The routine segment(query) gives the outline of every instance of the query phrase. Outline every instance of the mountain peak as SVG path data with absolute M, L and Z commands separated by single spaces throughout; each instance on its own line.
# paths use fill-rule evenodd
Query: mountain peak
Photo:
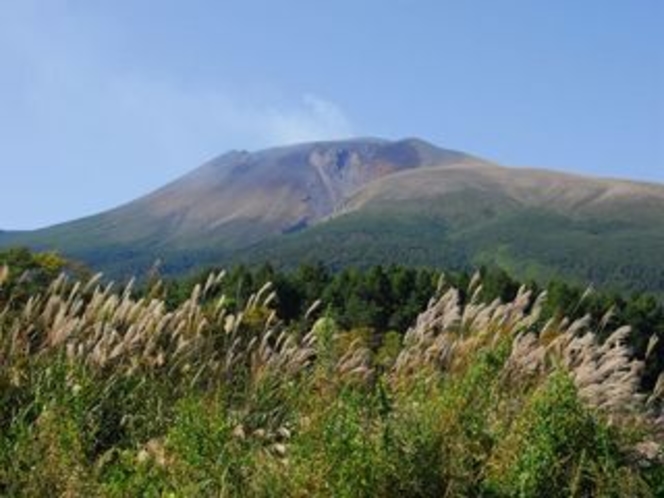
M 379 164 L 390 171 L 462 161 L 470 157 L 462 153 L 437 147 L 419 138 L 410 138 L 395 140 L 370 137 L 338 140 L 317 141 L 265 149 L 250 153 L 251 158 L 262 161 L 286 163 L 290 165 L 303 161 L 307 162 L 315 167 L 323 162 L 334 163 L 340 170 L 353 163 L 357 168 L 360 164 L 365 168 L 370 168 Z
M 611 181 L 536 170 L 503 168 L 460 152 L 440 148 L 417 137 L 394 140 L 364 138 L 312 142 L 252 151 L 232 150 L 210 161 L 159 190 L 123 206 L 98 215 L 30 233 L 0 233 L 0 244 L 52 248 L 109 270 L 109 262 L 127 272 L 151 265 L 155 258 L 177 257 L 193 266 L 207 262 L 236 261 L 249 255 L 271 254 L 276 265 L 286 260 L 287 254 L 299 258 L 333 254 L 333 265 L 341 261 L 363 263 L 374 253 L 374 262 L 391 263 L 406 258 L 424 265 L 442 261 L 474 262 L 496 255 L 503 262 L 531 260 L 532 268 L 560 269 L 558 263 L 545 257 L 567 240 L 577 240 L 579 249 L 563 246 L 561 254 L 575 250 L 575 258 L 587 258 L 587 249 L 595 249 L 601 233 L 606 266 L 611 269 L 621 258 L 620 249 L 642 237 L 637 247 L 662 249 L 664 187 Z M 640 267 L 651 274 L 661 268 L 645 249 L 640 249 Z M 537 258 L 527 251 L 539 246 L 546 248 Z

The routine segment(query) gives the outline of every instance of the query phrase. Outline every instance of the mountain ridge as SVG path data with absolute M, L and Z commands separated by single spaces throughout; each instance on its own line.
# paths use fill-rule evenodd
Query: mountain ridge
M 664 292 L 664 266 L 653 253 L 664 250 L 664 186 L 652 183 L 600 178 L 532 168 L 508 168 L 466 153 L 441 148 L 419 139 L 390 140 L 367 138 L 347 140 L 312 142 L 255 151 L 228 151 L 153 192 L 109 211 L 30 232 L 0 232 L 0 245 L 25 245 L 38 249 L 55 249 L 112 273 L 142 272 L 159 258 L 171 261 L 170 270 L 178 271 L 203 265 L 270 259 L 279 264 L 306 257 L 332 260 L 335 265 L 362 264 L 363 259 L 386 264 L 398 261 L 446 266 L 467 266 L 492 262 L 517 268 L 517 273 L 529 273 L 523 268 L 541 268 L 539 276 L 558 271 L 574 274 L 574 261 L 584 261 L 581 276 L 594 272 L 587 253 L 602 252 L 597 262 L 608 282 L 619 281 L 639 289 L 637 274 L 651 275 L 645 288 Z M 620 271 L 635 277 L 617 276 Z M 629 254 L 639 254 L 639 262 Z

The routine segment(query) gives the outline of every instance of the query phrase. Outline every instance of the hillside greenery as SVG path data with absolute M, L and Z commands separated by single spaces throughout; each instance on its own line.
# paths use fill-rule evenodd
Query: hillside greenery
M 354 211 L 336 213 L 328 219 L 309 225 L 304 221 L 298 230 L 275 234 L 266 233 L 248 245 L 233 245 L 235 229 L 242 233 L 253 231 L 251 223 L 239 225 L 221 237 L 208 232 L 168 246 L 168 231 L 140 218 L 121 227 L 128 232 L 117 240 L 106 240 L 107 221 L 91 218 L 37 232 L 19 233 L 0 233 L 0 248 L 20 243 L 43 251 L 54 247 L 116 279 L 143 274 L 160 258 L 164 275 L 184 276 L 210 265 L 234 266 L 239 263 L 254 267 L 268 262 L 280 270 L 294 270 L 304 262 L 312 265 L 322 260 L 332 270 L 398 265 L 470 272 L 481 266 L 499 266 L 521 281 L 535 281 L 543 285 L 559 278 L 583 287 L 591 284 L 599 289 L 618 293 L 648 292 L 664 303 L 664 220 L 657 206 L 620 206 L 595 213 L 575 214 L 575 210 L 561 211 L 546 206 L 526 207 L 499 193 L 468 189 L 426 200 L 373 201 Z
M 10 496 L 553 496 L 661 496 L 664 492 L 661 425 L 663 381 L 643 382 L 654 357 L 662 356 L 652 329 L 662 326 L 662 310 L 654 299 L 639 295 L 629 299 L 589 292 L 559 282 L 549 284 L 548 292 L 520 285 L 502 271 L 488 268 L 472 276 L 395 266 L 335 273 L 318 263 L 285 274 L 270 267 L 239 267 L 186 280 L 161 280 L 155 271 L 143 286 L 114 286 L 54 255 L 14 251 L 0 255 L 0 494 Z
M 331 268 L 358 267 L 395 264 L 430 267 L 447 270 L 469 271 L 478 266 L 500 266 L 521 280 L 535 280 L 543 284 L 561 278 L 581 286 L 591 283 L 598 288 L 625 293 L 648 291 L 664 301 L 664 266 L 661 255 L 664 251 L 664 223 L 648 218 L 641 222 L 638 213 L 625 214 L 629 221 L 586 217 L 581 219 L 536 209 L 518 209 L 495 202 L 474 198 L 465 192 L 457 198 L 451 194 L 436 202 L 428 202 L 425 211 L 418 202 L 411 205 L 401 202 L 394 206 L 380 204 L 338 217 L 300 232 L 271 239 L 235 254 L 220 255 L 220 260 L 230 263 L 238 260 L 250 264 L 277 262 L 284 268 L 295 268 L 302 262 L 325 261 Z M 177 268 L 178 257 L 172 260 Z

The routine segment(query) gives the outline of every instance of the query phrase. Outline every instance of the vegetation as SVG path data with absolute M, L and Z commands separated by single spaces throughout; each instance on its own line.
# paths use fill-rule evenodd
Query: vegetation
M 479 275 L 462 283 L 462 276 L 438 282 L 430 302 L 406 330 L 386 330 L 378 332 L 371 319 L 360 327 L 348 327 L 335 304 L 291 307 L 287 319 L 276 313 L 284 303 L 267 283 L 245 298 L 244 291 L 231 293 L 225 283 L 243 272 L 213 273 L 183 296 L 183 288 L 154 279 L 146 289 L 134 292 L 132 284 L 117 289 L 95 277 L 62 276 L 35 284 L 28 297 L 22 292 L 29 279 L 8 266 L 0 266 L 0 494 L 15 496 L 661 496 L 664 490 L 661 438 L 663 379 L 650 390 L 643 387 L 644 364 L 656 351 L 654 338 L 640 358 L 629 348 L 629 328 L 614 323 L 609 317 L 565 319 L 559 311 L 552 312 L 544 293 L 512 288 L 512 281 L 485 271 L 486 285 Z M 295 297 L 328 292 L 336 279 L 319 266 L 288 277 L 274 273 L 283 289 L 310 284 Z M 416 295 L 417 277 L 430 283 L 431 273 L 395 268 L 383 271 L 388 282 L 397 281 L 395 274 L 415 272 L 402 295 Z M 383 280 L 376 268 L 356 281 Z M 503 301 L 487 297 L 504 292 Z
M 242 307 L 250 297 L 266 284 L 272 283 L 277 294 L 273 306 L 279 318 L 288 323 L 296 322 L 313 302 L 320 300 L 322 309 L 340 328 L 366 337 L 375 350 L 389 334 L 401 337 L 436 291 L 441 272 L 425 268 L 416 268 L 394 265 L 388 267 L 376 266 L 361 270 L 350 268 L 335 272 L 320 263 L 302 265 L 290 272 L 279 271 L 267 264 L 253 269 L 243 265 L 232 267 L 209 300 L 225 295 L 227 304 L 235 310 Z M 664 307 L 654 295 L 638 293 L 625 297 L 620 294 L 586 288 L 553 278 L 545 287 L 531 281 L 528 286 L 536 295 L 546 291 L 547 298 L 541 311 L 540 325 L 551 319 L 567 318 L 574 320 L 587 317 L 591 327 L 598 331 L 602 340 L 606 338 L 611 325 L 630 324 L 632 332 L 626 340 L 636 356 L 647 363 L 643 377 L 644 388 L 651 389 L 664 367 Z M 507 302 L 515 298 L 521 284 L 502 269 L 494 267 L 484 267 L 479 270 L 483 286 L 476 299 L 488 304 L 497 299 Z M 188 279 L 173 279 L 168 281 L 162 296 L 173 308 L 187 299 L 196 285 L 204 285 L 210 271 L 205 271 Z M 472 275 L 466 272 L 445 273 L 447 284 L 463 290 L 469 285 Z M 464 302 L 468 296 L 461 290 L 460 299 Z M 652 352 L 645 357 L 649 347 Z
M 503 267 L 517 278 L 545 283 L 561 277 L 582 286 L 590 282 L 598 288 L 622 292 L 651 292 L 664 300 L 664 270 L 661 255 L 664 251 L 664 225 L 660 219 L 645 214 L 644 210 L 624 212 L 625 220 L 567 216 L 540 209 L 516 210 L 496 200 L 486 199 L 487 192 L 475 193 L 463 191 L 457 195 L 451 194 L 424 204 L 400 202 L 396 205 L 382 204 L 340 216 L 306 230 L 269 240 L 237 253 L 217 257 L 227 262 L 242 261 L 250 265 L 266 261 L 279 261 L 286 268 L 295 268 L 301 262 L 325 261 L 334 268 L 397 264 L 462 271 L 483 265 Z
M 230 266 L 241 263 L 254 268 L 270 261 L 280 270 L 294 271 L 303 262 L 313 265 L 322 260 L 335 272 L 347 268 L 399 265 L 471 272 L 478 266 L 499 266 L 521 281 L 536 281 L 543 285 L 561 278 L 582 287 L 590 283 L 599 289 L 626 294 L 648 292 L 664 304 L 664 221 L 658 204 L 647 205 L 615 206 L 605 212 L 584 214 L 518 205 L 503 196 L 483 190 L 455 192 L 434 198 L 371 203 L 359 210 L 340 215 L 297 231 L 267 236 L 270 230 L 252 225 L 236 227 L 239 233 L 260 232 L 259 240 L 237 247 L 228 246 L 229 240 L 234 240 L 235 229 L 217 238 L 206 231 L 179 244 L 164 246 L 165 241 L 171 241 L 168 230 L 172 222 L 157 226 L 140 216 L 113 225 L 121 232 L 120 241 L 112 242 L 107 223 L 95 218 L 89 218 L 44 231 L 16 234 L 0 233 L 0 247 L 18 243 L 36 247 L 55 247 L 114 278 L 143 274 L 151 267 L 157 253 L 163 260 L 164 275 L 181 277 L 206 265 Z

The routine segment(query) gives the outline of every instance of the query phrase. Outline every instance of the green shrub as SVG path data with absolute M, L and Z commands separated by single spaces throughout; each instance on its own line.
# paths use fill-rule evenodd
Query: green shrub
M 580 402 L 573 382 L 565 372 L 559 371 L 553 375 L 535 392 L 508 433 L 498 444 L 489 463 L 487 488 L 502 495 L 532 497 L 545 496 L 640 496 L 645 486 L 640 480 L 624 480 L 626 468 L 621 465 L 622 457 L 609 428 Z

